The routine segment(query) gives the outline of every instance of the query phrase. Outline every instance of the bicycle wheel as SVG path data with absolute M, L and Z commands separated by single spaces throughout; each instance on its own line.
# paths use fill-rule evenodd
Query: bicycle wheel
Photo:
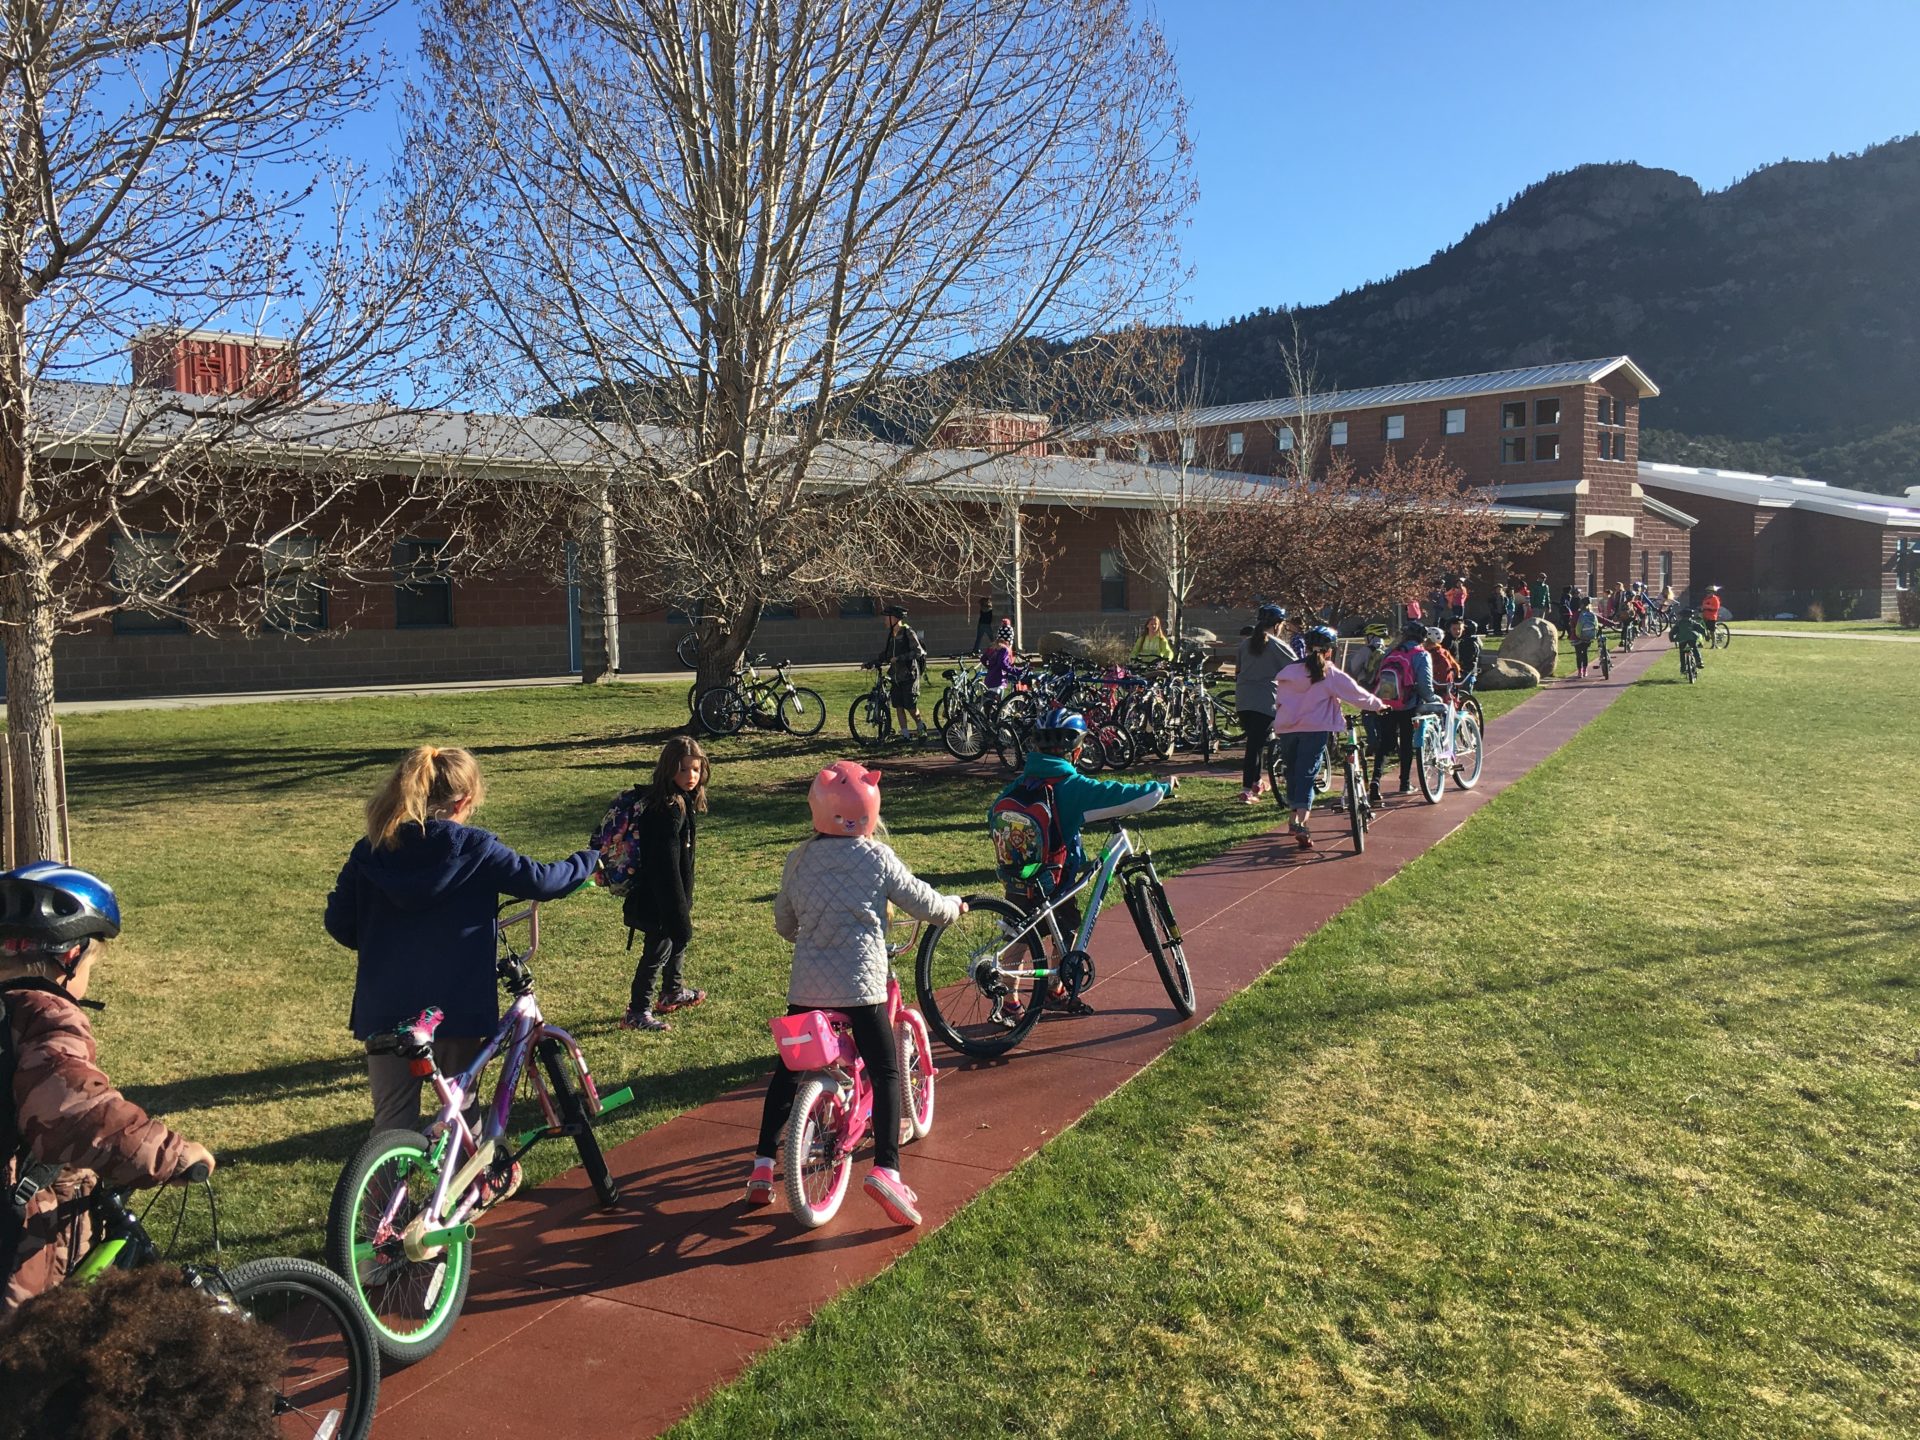
M 1197 997 L 1176 921 L 1163 887 L 1155 880 L 1140 876 L 1127 886 L 1127 902 L 1143 944 L 1153 959 L 1170 999 L 1183 1017 L 1192 1017 L 1197 1007 Z
M 850 708 L 848 721 L 850 734 L 855 741 L 863 746 L 872 747 L 882 744 L 891 736 L 893 724 L 891 715 L 884 701 L 870 693 L 855 700 Z
M 609 1207 L 618 1201 L 620 1190 L 612 1178 L 581 1094 L 574 1084 L 571 1056 L 565 1053 L 559 1040 L 550 1037 L 538 1042 L 537 1054 L 557 1110 L 566 1126 L 578 1128 L 574 1138 L 581 1161 L 601 1203 Z
M 1487 727 L 1482 706 L 1475 696 L 1469 694 L 1461 703 L 1461 710 L 1472 717 L 1484 736 Z
M 1417 742 L 1416 764 L 1420 789 L 1427 803 L 1437 804 L 1443 796 L 1447 777 L 1447 768 L 1442 757 L 1443 740 L 1438 719 L 1433 717 L 1423 717 Z
M 779 724 L 788 734 L 800 737 L 807 737 L 818 733 L 824 725 L 824 701 L 818 692 L 806 687 L 796 687 L 779 698 L 777 713 Z
M 1368 821 L 1364 785 L 1359 768 L 1355 760 L 1350 756 L 1344 765 L 1344 782 L 1346 794 L 1346 808 L 1349 814 L 1350 828 L 1356 854 L 1364 852 Z
M 1711 648 L 1718 649 L 1725 649 L 1730 647 L 1732 635 L 1729 623 L 1721 620 L 1714 625 L 1711 638 Z
M 712 735 L 727 736 L 736 734 L 746 725 L 747 707 L 741 695 L 730 685 L 719 685 L 702 692 L 695 707 L 695 716 L 702 729 Z
M 380 1375 L 379 1356 L 371 1329 L 344 1280 L 319 1264 L 293 1258 L 270 1258 L 247 1262 L 221 1274 L 231 1302 L 253 1321 L 276 1330 L 286 1347 L 285 1367 L 275 1388 L 273 1411 L 279 1436 L 362 1440 L 369 1434 L 377 1403 Z
M 943 729 L 952 712 L 952 702 L 953 688 L 950 684 L 944 689 L 932 708 L 931 715 L 931 723 L 935 729 Z
M 818 1228 L 833 1218 L 845 1196 L 852 1167 L 852 1153 L 840 1151 L 838 1135 L 845 1116 L 838 1087 L 816 1074 L 803 1079 L 796 1096 L 785 1136 L 785 1190 L 790 1210 L 805 1228 Z
M 697 632 L 690 630 L 677 643 L 675 651 L 676 657 L 683 668 L 698 669 L 700 646 Z
M 998 974 L 999 967 L 1030 971 L 1046 966 L 1045 953 L 1036 929 L 1010 943 L 1008 938 L 1024 926 L 1026 914 L 1012 903 L 996 897 L 969 896 L 968 909 L 952 926 L 928 926 L 922 936 L 916 960 L 916 990 L 919 1007 L 932 1031 L 951 1048 L 963 1054 L 984 1058 L 1003 1054 L 1021 1041 L 1039 1019 L 1038 984 Z M 1009 1002 L 1019 1004 L 1018 1012 L 1008 1013 Z
M 327 1265 L 347 1283 L 361 1311 L 371 1323 L 374 1339 L 384 1363 L 402 1367 L 430 1355 L 446 1340 L 464 1304 L 471 1276 L 471 1241 L 459 1238 L 428 1249 L 419 1260 L 408 1257 L 405 1239 L 406 1228 L 429 1205 L 438 1179 L 425 1137 L 413 1132 L 389 1129 L 367 1140 L 344 1167 L 330 1203 L 326 1247 Z M 390 1223 L 383 1217 L 398 1190 L 401 1200 Z
M 1277 737 L 1270 737 L 1263 745 L 1260 761 L 1261 768 L 1276 802 L 1283 811 L 1287 809 L 1285 790 L 1285 769 L 1282 752 Z
M 931 1130 L 934 1118 L 936 1070 L 932 1059 L 929 1036 L 924 1020 L 909 1008 L 903 1007 L 895 1025 L 899 1054 L 902 1095 L 902 1143 L 924 1138 Z
M 1612 667 L 1610 653 L 1607 647 L 1602 645 L 1599 650 L 1598 661 L 1604 680 L 1609 679 Z
M 1002 769 L 1017 772 L 1023 768 L 1026 750 L 1025 733 L 1018 723 L 1011 721 L 1001 721 L 992 726 L 991 741 Z
M 1478 783 L 1484 763 L 1484 747 L 1482 733 L 1472 717 L 1463 713 L 1456 718 L 1454 745 L 1453 777 L 1462 789 L 1471 789 Z
M 1108 759 L 1104 744 L 1097 730 L 1088 730 L 1076 761 L 1076 767 L 1082 775 L 1095 775 L 1108 766 Z

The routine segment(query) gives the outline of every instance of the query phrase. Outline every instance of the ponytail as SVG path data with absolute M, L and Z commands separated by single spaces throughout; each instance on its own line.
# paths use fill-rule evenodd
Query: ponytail
M 423 827 L 429 818 L 446 818 L 464 799 L 476 807 L 484 797 L 484 786 L 476 760 L 466 749 L 419 746 L 403 757 L 378 794 L 367 805 L 367 837 L 374 850 L 397 849 L 401 827 L 411 824 Z
M 1317 649 L 1309 648 L 1303 658 L 1312 682 L 1318 683 L 1324 680 L 1328 670 L 1328 655 Z

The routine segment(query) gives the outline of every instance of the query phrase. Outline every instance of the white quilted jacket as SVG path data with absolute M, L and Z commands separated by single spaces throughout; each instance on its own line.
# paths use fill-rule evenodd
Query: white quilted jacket
M 886 998 L 888 967 L 885 937 L 886 904 L 890 901 L 919 920 L 948 925 L 959 917 L 959 898 L 944 896 L 915 877 L 887 845 L 875 839 L 816 836 L 793 850 L 786 860 L 781 887 L 774 904 L 775 931 L 795 946 L 788 1004 L 821 1009 L 884 1004 Z

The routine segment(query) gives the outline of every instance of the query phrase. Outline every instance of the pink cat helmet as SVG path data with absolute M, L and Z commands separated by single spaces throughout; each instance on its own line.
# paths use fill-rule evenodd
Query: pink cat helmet
M 844 837 L 870 837 L 878 824 L 880 809 L 880 772 L 869 770 L 857 762 L 842 760 L 818 772 L 810 788 L 808 798 L 815 830 L 824 835 Z

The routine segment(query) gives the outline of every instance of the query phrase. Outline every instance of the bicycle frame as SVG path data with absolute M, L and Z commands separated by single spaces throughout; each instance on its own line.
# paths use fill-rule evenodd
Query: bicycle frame
M 1030 912 L 1019 930 L 1005 937 L 1002 955 L 1038 927 L 1043 927 L 1061 953 L 1086 952 L 1096 922 L 1104 906 L 1113 877 L 1125 862 L 1133 860 L 1150 865 L 1134 848 L 1129 834 L 1123 826 L 1116 826 L 1103 849 L 1098 865 L 1067 891 L 1057 894 Z M 1068 946 L 1057 920 L 1058 909 L 1091 887 L 1091 895 L 1072 945 Z M 1008 969 L 995 960 L 995 971 L 1003 977 L 1040 979 L 1052 976 L 1056 971 L 1049 967 Z
M 498 1029 L 465 1070 L 450 1078 L 434 1062 L 429 1079 L 440 1102 L 439 1112 L 425 1129 L 438 1177 L 431 1201 L 408 1228 L 421 1227 L 420 1245 L 436 1244 L 436 1232 L 463 1227 L 480 1203 L 474 1184 L 491 1165 L 503 1138 L 512 1146 L 509 1162 L 517 1160 L 540 1139 L 567 1132 L 537 1065 L 529 1063 L 543 1040 L 554 1039 L 563 1046 L 582 1082 L 591 1119 L 633 1099 L 630 1085 L 602 1099 L 579 1045 L 567 1031 L 546 1022 L 527 979 L 526 988 L 519 988 Z M 510 1113 L 522 1074 L 528 1075 L 546 1123 L 508 1138 Z M 519 967 L 537 951 L 539 936 L 538 903 L 530 902 L 525 908 L 496 920 L 497 935 L 524 921 L 530 927 L 527 949 L 517 954 L 508 949 L 507 960 Z M 505 1056 L 494 1094 L 477 1131 L 468 1124 L 464 1112 L 468 1098 L 478 1095 L 483 1072 L 496 1056 Z M 407 1197 L 402 1186 L 395 1191 L 380 1219 L 383 1227 L 391 1229 Z

